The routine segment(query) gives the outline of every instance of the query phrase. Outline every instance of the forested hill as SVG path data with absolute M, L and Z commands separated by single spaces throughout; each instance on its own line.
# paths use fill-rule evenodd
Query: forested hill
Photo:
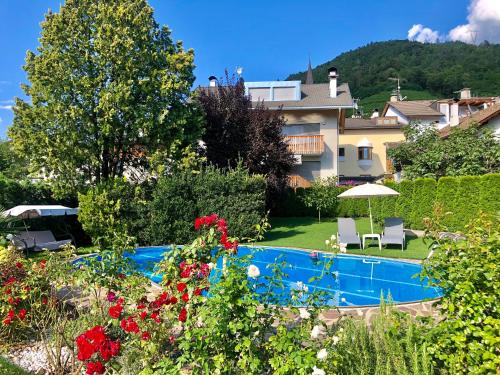
M 328 68 L 334 65 L 338 70 L 341 82 L 348 82 L 354 97 L 359 98 L 377 97 L 383 93 L 388 95 L 397 84 L 388 78 L 400 76 L 402 88 L 414 92 L 423 92 L 423 96 L 452 97 L 454 92 L 464 87 L 471 87 L 473 95 L 500 95 L 500 44 L 492 44 L 484 43 L 478 46 L 457 42 L 452 42 L 433 44 L 425 44 L 403 40 L 390 41 L 373 43 L 342 54 L 332 60 L 320 65 L 313 69 L 314 82 L 327 82 Z M 305 71 L 291 75 L 286 79 L 305 80 Z M 384 95 L 386 101 L 390 99 Z

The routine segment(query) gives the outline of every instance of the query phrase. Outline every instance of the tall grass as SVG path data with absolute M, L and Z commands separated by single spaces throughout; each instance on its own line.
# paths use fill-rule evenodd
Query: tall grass
M 434 374 L 431 360 L 427 353 L 426 345 L 423 339 L 425 328 L 422 322 L 415 320 L 407 314 L 396 311 L 391 307 L 382 304 L 379 314 L 373 318 L 369 326 L 362 320 L 357 320 L 350 318 L 340 322 L 339 327 L 339 334 L 344 338 L 339 341 L 337 350 L 340 355 L 339 374 L 346 375 L 362 375 L 366 374 L 385 375 L 403 374 L 418 375 Z

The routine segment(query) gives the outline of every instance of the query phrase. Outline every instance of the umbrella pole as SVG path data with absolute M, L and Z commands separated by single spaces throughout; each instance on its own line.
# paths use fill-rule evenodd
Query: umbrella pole
M 371 227 L 371 234 L 373 234 L 374 233 L 373 226 L 372 214 L 370 198 L 368 198 L 369 208 L 370 223 Z

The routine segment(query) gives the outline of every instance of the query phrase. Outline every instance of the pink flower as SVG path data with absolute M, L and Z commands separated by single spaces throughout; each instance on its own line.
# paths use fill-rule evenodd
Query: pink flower
M 107 301 L 110 302 L 114 302 L 116 299 L 117 298 L 115 293 L 113 291 L 109 291 L 107 294 Z

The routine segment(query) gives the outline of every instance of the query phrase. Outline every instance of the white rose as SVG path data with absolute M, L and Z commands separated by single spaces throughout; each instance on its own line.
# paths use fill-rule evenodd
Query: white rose
M 341 300 L 341 302 L 346 302 L 346 298 L 342 297 Z
M 312 339 L 316 339 L 325 334 L 325 330 L 323 326 L 315 325 L 317 326 L 314 326 L 311 332 L 311 337 Z
M 332 235 L 330 239 L 332 242 L 336 240 L 336 236 L 334 235 Z
M 339 343 L 340 338 L 337 336 L 332 336 L 333 345 L 337 345 L 338 341 Z
M 327 358 L 328 353 L 326 349 L 322 349 L 317 353 L 317 357 L 319 360 L 323 360 Z
M 209 262 L 211 263 L 208 263 L 208 266 L 211 271 L 214 267 L 215 269 L 215 264 L 213 262 Z
M 260 276 L 260 271 L 258 267 L 252 264 L 248 268 L 248 272 L 247 272 L 249 277 L 256 278 Z
M 326 239 L 328 240 L 325 240 L 325 245 L 328 246 L 330 245 L 330 240 Z
M 341 243 L 339 244 L 340 252 L 342 253 L 346 253 L 347 251 L 347 244 L 343 243 Z
M 312 375 L 324 375 L 326 374 L 324 370 L 316 367 L 315 365 L 313 368 L 313 370 Z
M 300 318 L 305 319 L 309 319 L 310 317 L 310 313 L 306 310 L 308 309 L 302 308 L 299 309 Z

